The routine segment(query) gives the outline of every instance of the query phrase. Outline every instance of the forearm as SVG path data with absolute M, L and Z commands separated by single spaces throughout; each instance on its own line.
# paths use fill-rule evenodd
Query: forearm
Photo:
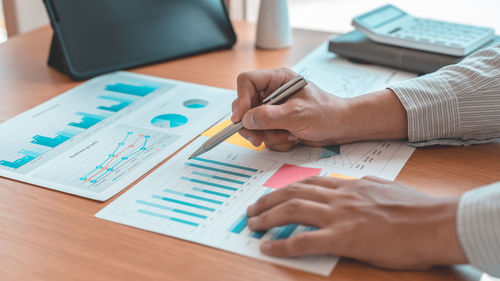
M 346 113 L 343 121 L 346 139 L 341 141 L 345 143 L 349 142 L 358 141 L 388 139 L 407 139 L 408 135 L 407 118 L 407 114 L 405 109 L 395 94 L 390 89 L 385 90 L 365 95 L 360 96 L 346 100 Z

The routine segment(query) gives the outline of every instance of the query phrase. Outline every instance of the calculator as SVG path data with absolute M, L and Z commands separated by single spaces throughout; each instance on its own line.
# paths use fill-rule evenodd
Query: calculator
M 494 38 L 495 34 L 492 28 L 474 26 L 422 18 L 415 18 L 394 6 L 389 4 L 353 18 L 352 25 L 372 40 L 379 43 L 398 46 L 454 56 L 466 56 Z

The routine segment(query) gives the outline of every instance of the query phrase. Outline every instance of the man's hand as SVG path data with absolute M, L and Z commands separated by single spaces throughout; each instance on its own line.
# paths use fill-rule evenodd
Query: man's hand
M 353 258 L 379 266 L 390 268 L 424 268 L 434 265 L 468 263 L 461 247 L 456 232 L 456 215 L 458 198 L 439 198 L 426 195 L 399 183 L 389 181 L 374 177 L 365 177 L 360 180 L 346 180 L 327 177 L 311 177 L 268 194 L 259 199 L 256 203 L 248 207 L 247 213 L 250 217 L 248 224 L 251 230 L 260 231 L 293 223 L 317 227 L 318 230 L 298 234 L 288 239 L 262 242 L 261 250 L 264 254 L 280 257 L 285 257 L 318 254 L 329 254 Z
M 285 83 L 298 75 L 289 69 L 281 68 L 280 69 L 260 70 L 243 73 L 238 76 L 238 97 L 233 103 L 233 110 L 232 121 L 236 123 L 241 121 L 245 129 L 241 130 L 240 134 L 256 146 L 264 142 L 268 148 L 280 151 L 286 151 L 291 149 L 299 142 L 314 146 L 322 146 L 364 140 L 387 139 L 399 139 L 407 137 L 407 125 L 406 112 L 396 95 L 391 90 L 385 90 L 375 93 L 347 99 L 337 97 L 329 94 L 319 88 L 311 82 L 286 102 L 280 105 L 262 105 L 262 100 Z
M 329 95 L 313 84 L 309 84 L 282 105 L 261 105 L 261 101 L 282 85 L 298 75 L 289 69 L 274 69 L 268 70 L 253 71 L 240 74 L 238 78 L 238 97 L 233 103 L 233 109 L 232 122 L 242 121 L 244 129 L 239 133 L 257 146 L 264 142 L 268 148 L 280 151 L 286 151 L 291 149 L 301 140 L 306 144 L 317 146 L 327 145 L 335 142 L 342 133 L 343 129 L 341 125 L 343 116 L 345 116 L 345 103 L 343 99 Z

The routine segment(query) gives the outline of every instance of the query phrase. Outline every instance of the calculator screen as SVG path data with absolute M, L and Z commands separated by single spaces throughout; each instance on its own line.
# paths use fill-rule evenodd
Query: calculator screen
M 362 16 L 357 19 L 361 24 L 369 28 L 375 28 L 379 26 L 394 20 L 406 14 L 404 12 L 391 6 L 381 10 L 377 10 Z

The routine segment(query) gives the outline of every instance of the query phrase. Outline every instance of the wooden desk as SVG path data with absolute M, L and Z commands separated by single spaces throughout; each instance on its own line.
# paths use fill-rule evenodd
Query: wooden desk
M 225 252 L 137 229 L 94 218 L 95 214 L 114 198 L 105 203 L 98 202 L 6 179 L 0 179 L 0 280 L 123 280 L 325 280 L 326 278 Z M 255 50 L 253 45 L 255 25 L 238 21 L 235 25 L 240 40 L 233 50 L 222 51 L 136 69 L 133 72 L 234 89 L 237 74 L 245 70 L 283 66 L 291 66 L 331 34 L 300 30 L 294 30 L 294 48 L 276 51 Z M 79 84 L 70 80 L 46 65 L 51 33 L 49 26 L 17 37 L 0 46 L 0 121 L 6 120 Z M 429 193 L 441 195 L 456 195 L 475 187 L 493 182 L 500 179 L 500 143 L 486 145 L 452 148 L 445 147 L 417 149 L 397 179 Z M 379 269 L 350 260 L 343 259 L 328 280 L 477 280 L 479 273 L 467 267 L 446 267 L 423 271 L 392 271 Z

